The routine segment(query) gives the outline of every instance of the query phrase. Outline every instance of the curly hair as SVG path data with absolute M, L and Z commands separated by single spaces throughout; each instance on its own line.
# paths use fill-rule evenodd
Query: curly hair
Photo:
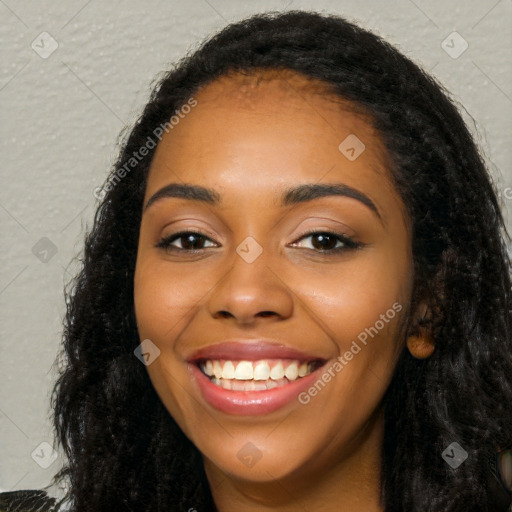
M 163 405 L 134 351 L 140 342 L 134 310 L 133 283 L 145 185 L 154 149 L 112 187 L 113 174 L 147 142 L 148 138 L 203 86 L 228 73 L 253 73 L 265 69 L 287 69 L 320 82 L 339 97 L 368 113 L 388 152 L 390 173 L 411 220 L 414 285 L 410 310 L 425 300 L 432 314 L 426 326 L 434 334 L 436 349 L 430 358 L 418 361 L 404 349 L 385 397 L 385 427 L 382 454 L 382 504 L 387 512 L 491 511 L 492 494 L 488 484 L 489 459 L 498 449 L 512 446 L 512 362 L 510 262 L 506 246 L 508 238 L 497 195 L 483 158 L 455 105 L 441 85 L 383 39 L 337 16 L 301 11 L 259 14 L 227 26 L 177 63 L 156 85 L 146 106 L 123 144 L 86 238 L 81 270 L 66 291 L 67 308 L 62 345 L 66 363 L 51 395 L 56 435 L 66 454 L 68 462 L 53 480 L 69 479 L 68 497 L 75 512 L 166 510 L 215 510 L 199 451 L 183 433 Z M 469 453 L 466 461 L 455 470 L 442 460 L 441 453 L 455 440 Z M 419 327 L 410 322 L 409 333 Z

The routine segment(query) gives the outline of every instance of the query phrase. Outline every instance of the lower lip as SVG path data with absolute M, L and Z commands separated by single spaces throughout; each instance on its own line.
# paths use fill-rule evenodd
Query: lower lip
M 212 383 L 208 377 L 194 364 L 190 364 L 194 379 L 198 386 L 205 400 L 213 407 L 223 412 L 234 415 L 257 415 L 268 414 L 276 410 L 297 399 L 298 395 L 312 384 L 317 378 L 317 373 L 321 367 L 306 376 L 279 387 L 260 391 L 240 391 L 228 390 Z

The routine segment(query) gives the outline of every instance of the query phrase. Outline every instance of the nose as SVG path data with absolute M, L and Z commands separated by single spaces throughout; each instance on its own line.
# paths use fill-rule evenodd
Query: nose
M 287 284 L 279 277 L 278 272 L 267 264 L 264 251 L 255 261 L 249 263 L 236 253 L 233 259 L 232 266 L 216 285 L 209 297 L 208 306 L 210 314 L 217 319 L 223 318 L 227 319 L 232 318 L 238 324 L 251 324 L 266 317 L 271 321 L 282 320 L 288 318 L 292 315 L 294 306 L 293 293 Z

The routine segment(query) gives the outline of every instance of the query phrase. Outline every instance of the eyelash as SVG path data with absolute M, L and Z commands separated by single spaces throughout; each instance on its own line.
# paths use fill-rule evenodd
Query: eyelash
M 344 252 L 358 249 L 364 246 L 364 244 L 355 241 L 349 237 L 341 233 L 332 232 L 330 231 L 320 230 L 318 231 L 312 231 L 301 234 L 297 241 L 316 235 L 326 235 L 334 238 L 338 241 L 344 244 L 342 247 L 336 247 L 332 249 L 321 250 L 309 249 L 323 255 L 336 255 Z M 171 245 L 171 243 L 187 235 L 194 235 L 212 242 L 210 238 L 198 231 L 189 230 L 176 233 L 163 238 L 156 244 L 156 247 L 164 249 L 168 252 L 176 252 L 196 254 L 210 248 L 194 249 L 185 249 L 176 247 Z

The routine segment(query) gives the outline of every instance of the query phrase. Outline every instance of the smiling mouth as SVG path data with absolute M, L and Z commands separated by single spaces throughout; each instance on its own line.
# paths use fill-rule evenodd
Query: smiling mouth
M 324 363 L 320 360 L 304 361 L 293 359 L 264 359 L 252 361 L 246 360 L 202 359 L 197 362 L 199 368 L 210 380 L 213 384 L 227 390 L 240 391 L 264 391 L 275 388 L 285 386 L 291 382 L 299 380 L 315 371 Z

